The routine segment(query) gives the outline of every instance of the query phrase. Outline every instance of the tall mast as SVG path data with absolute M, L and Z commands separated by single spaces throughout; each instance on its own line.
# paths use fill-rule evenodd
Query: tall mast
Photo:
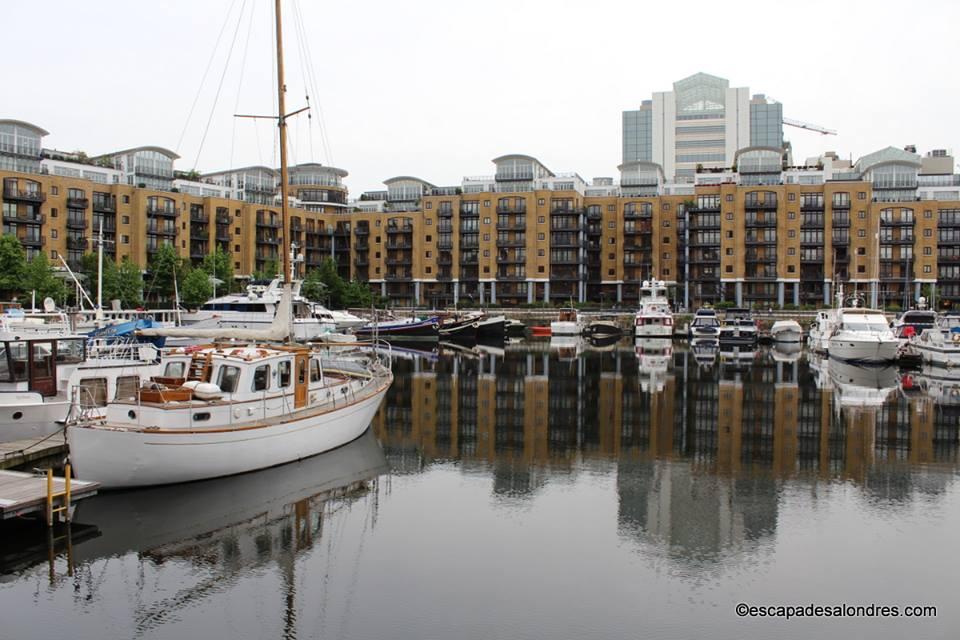
M 284 284 L 288 284 L 292 281 L 287 250 L 289 245 L 286 224 L 288 203 L 286 193 L 288 178 L 286 138 L 285 89 L 282 36 L 281 0 L 275 0 L 276 39 L 277 55 L 278 105 L 278 117 L 281 173 L 281 231 L 283 235 L 283 247 L 281 255 Z

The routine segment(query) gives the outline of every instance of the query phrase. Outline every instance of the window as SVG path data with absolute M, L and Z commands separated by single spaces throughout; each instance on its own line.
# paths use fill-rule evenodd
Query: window
M 795 201 L 796 199 L 796 194 L 792 192 L 790 193 L 788 193 L 788 201 Z
M 796 253 L 796 248 L 794 247 L 789 247 L 787 251 L 787 254 L 790 256 L 794 256 Z
M 51 236 L 54 240 L 55 239 L 58 237 L 58 230 L 56 229 L 51 229 Z
M 788 213 L 788 219 L 792 219 L 791 220 L 796 218 L 796 212 L 791 211 L 789 212 Z
M 539 216 L 538 219 L 538 223 L 540 224 L 544 224 L 545 222 L 545 216 Z M 540 203 L 543 204 L 543 200 L 541 199 Z
M 863 265 L 858 265 L 857 272 L 860 273 L 865 273 L 865 266 Z
M 931 237 L 932 237 L 932 229 L 926 228 L 928 229 L 924 229 L 923 235 L 928 238 Z
M 924 265 L 923 270 L 924 273 L 931 273 L 932 271 L 931 265 Z
M 668 252 L 664 252 L 662 255 L 662 256 L 664 260 L 668 260 L 671 258 L 671 254 Z
M 857 255 L 860 256 L 866 255 L 866 249 L 863 247 L 858 247 L 857 250 Z
M 429 259 L 430 258 L 432 257 L 432 252 L 430 251 L 426 251 L 425 254 L 425 258 Z
M 732 202 L 734 201 L 734 197 L 733 194 L 727 194 L 725 197 L 725 201 L 728 202 Z
M 733 232 L 732 230 L 728 230 L 727 232 L 726 230 L 726 238 L 728 239 L 732 239 L 733 237 Z
M 375 238 L 375 242 L 376 244 L 380 244 L 381 242 L 381 236 L 376 236 Z
M 616 244 L 616 238 L 612 237 L 610 239 L 609 237 L 608 243 L 612 245 Z
M 614 276 L 615 274 L 615 269 L 608 269 L 608 275 L 610 276 Z
M 863 229 L 859 229 L 858 232 L 858 237 L 862 238 L 866 237 L 866 231 Z
M 491 201 L 489 200 L 485 200 L 483 206 L 487 208 L 489 208 L 491 205 Z M 487 218 L 487 223 L 489 223 L 489 218 Z
M 928 219 L 932 218 L 932 211 L 930 210 L 925 210 L 924 213 L 924 218 Z
M 270 377 L 270 369 L 269 365 L 261 365 L 256 368 L 254 372 L 251 390 L 255 392 L 258 391 L 264 391 L 268 389 Z
M 488 225 L 491 224 L 491 218 L 489 217 L 484 217 L 483 219 L 483 223 Z M 487 206 L 489 206 L 489 204 L 484 205 Z
M 233 394 L 236 391 L 240 372 L 239 368 L 235 366 L 224 365 L 219 368 L 217 383 L 223 393 Z
M 430 235 L 426 235 L 425 237 L 425 241 L 428 242 L 432 242 L 432 236 Z
M 425 271 L 427 274 L 431 274 L 432 272 L 432 268 L 431 266 L 427 266 L 425 267 Z
M 789 230 L 788 231 L 788 238 L 795 238 L 796 236 L 796 230 L 792 229 L 791 229 Z
M 56 208 L 52 208 L 51 211 L 51 217 L 57 217 L 57 210 Z
M 163 377 L 174 378 L 184 378 L 185 364 L 184 362 L 168 362 L 165 367 Z
M 612 253 L 608 253 L 608 260 L 615 260 L 615 258 L 616 254 L 611 252 Z
M 116 383 L 116 389 L 115 400 L 132 400 L 136 399 L 140 385 L 140 377 L 136 375 L 132 376 L 118 376 Z
M 79 400 L 82 406 L 104 407 L 107 403 L 107 382 L 106 378 L 85 378 L 80 380 L 79 387 Z
M 616 205 L 612 204 L 609 204 L 607 209 L 609 213 L 610 212 L 615 212 L 616 210 Z
M 490 234 L 488 233 L 484 233 L 483 236 L 483 240 L 486 242 L 490 241 Z
M 545 256 L 545 250 L 543 249 L 538 249 L 538 256 L 543 257 Z
M 725 267 L 725 271 L 728 273 L 732 273 L 733 271 L 733 267 L 732 265 L 728 265 Z
M 866 192 L 858 192 L 858 200 L 866 200 Z
M 794 273 L 795 271 L 795 265 L 791 264 L 789 264 L 788 266 L 787 264 L 787 269 L 788 273 Z
M 538 233 L 538 240 L 541 241 L 545 240 L 545 234 L 541 232 L 542 233 Z
M 431 218 L 427 218 L 424 223 L 428 226 L 432 226 L 432 224 L 433 220 Z
M 310 364 L 310 383 L 321 381 L 321 376 L 320 365 L 319 360 L 315 359 L 311 359 Z
M 539 266 L 538 271 L 540 273 L 545 273 L 544 266 L 540 265 L 542 266 Z
M 670 220 L 665 219 L 664 221 L 663 219 L 662 226 L 665 227 L 670 227 L 671 225 Z
M 432 202 L 427 202 L 425 208 L 429 210 L 430 209 L 432 209 Z
M 121 243 L 124 244 L 129 244 L 129 236 L 127 235 L 122 235 L 121 238 Z
M 615 228 L 615 221 L 609 221 L 608 224 L 608 228 L 613 229 Z
M 307 371 L 306 360 L 302 359 L 297 360 L 297 375 L 298 385 L 305 384 L 307 379 Z
M 129 224 L 130 220 L 129 216 L 124 215 L 124 216 L 121 217 L 121 223 L 124 224 Z
M 381 225 L 381 221 L 380 219 L 376 219 L 375 222 L 375 227 L 380 227 Z
M 734 255 L 734 249 L 732 248 L 726 248 L 726 255 L 730 256 Z
M 670 211 L 670 203 L 662 203 L 661 210 L 664 211 Z
M 670 238 L 669 236 L 665 236 L 664 238 L 663 236 L 663 244 L 670 244 Z
M 236 229 L 235 227 L 235 235 L 239 236 L 240 234 L 241 236 L 241 230 L 238 226 Z
M 545 199 L 541 198 L 539 199 L 538 200 L 538 205 L 540 206 L 544 206 L 545 204 Z M 542 223 L 542 218 L 541 221 Z
M 483 254 L 484 257 L 488 257 L 490 256 L 490 252 L 489 249 L 484 249 Z
M 932 254 L 932 247 L 926 246 L 928 247 L 924 247 L 923 251 L 923 255 L 927 256 L 931 256 Z
M 124 195 L 122 199 L 123 203 L 125 204 L 129 204 L 129 197 L 128 195 Z
M 283 388 L 289 386 L 291 381 L 291 364 L 289 360 L 279 362 L 277 369 L 278 369 L 278 387 Z
M 865 219 L 866 217 L 866 212 L 862 210 L 858 212 L 858 218 L 861 219 Z
M 729 212 L 725 214 L 725 219 L 729 221 L 732 221 L 734 218 L 734 214 L 731 212 Z
M 240 252 L 241 248 L 240 249 L 240 245 L 235 245 L 234 247 L 234 251 L 236 252 Z

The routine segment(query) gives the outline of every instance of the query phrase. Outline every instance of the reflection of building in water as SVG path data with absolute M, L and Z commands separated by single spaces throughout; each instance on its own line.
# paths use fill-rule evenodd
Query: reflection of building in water
M 884 372 L 872 372 L 862 381 L 858 372 L 828 370 L 828 364 L 759 356 L 752 362 L 725 361 L 712 368 L 699 367 L 689 350 L 677 350 L 662 385 L 643 391 L 635 351 L 587 352 L 575 359 L 559 359 L 556 353 L 511 347 L 501 354 L 458 354 L 437 359 L 398 361 L 397 381 L 376 421 L 376 429 L 397 469 L 415 470 L 437 458 L 504 464 L 511 474 L 523 473 L 524 466 L 549 465 L 556 471 L 583 457 L 634 459 L 688 459 L 704 471 L 733 476 L 757 472 L 777 477 L 805 476 L 844 477 L 864 483 L 877 465 L 955 462 L 958 445 L 955 408 L 932 404 L 924 395 L 908 398 L 896 392 Z M 503 486 L 524 486 L 530 478 L 513 478 Z M 856 384 L 871 380 L 876 389 Z

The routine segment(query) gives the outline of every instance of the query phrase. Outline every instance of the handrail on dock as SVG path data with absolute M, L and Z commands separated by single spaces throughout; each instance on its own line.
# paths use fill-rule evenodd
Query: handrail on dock
M 67 463 L 64 470 L 64 490 L 60 492 L 54 491 L 54 481 L 53 470 L 49 468 L 46 471 L 47 482 L 46 509 L 46 519 L 48 527 L 53 527 L 55 514 L 63 513 L 63 518 L 65 522 L 70 523 L 71 489 L 71 465 Z M 54 507 L 55 498 L 64 498 L 60 507 Z

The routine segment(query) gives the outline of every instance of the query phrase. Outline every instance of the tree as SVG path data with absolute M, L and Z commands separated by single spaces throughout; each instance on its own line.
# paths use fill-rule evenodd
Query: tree
M 262 270 L 255 271 L 252 275 L 253 280 L 271 280 L 277 277 L 280 270 L 278 261 L 275 259 L 270 259 L 266 261 Z
M 42 300 L 48 297 L 62 301 L 66 293 L 66 289 L 62 280 L 55 275 L 45 252 L 40 251 L 28 263 L 24 272 L 22 284 L 23 293 L 35 292 L 37 300 Z
M 199 307 L 207 301 L 212 295 L 212 285 L 210 281 L 210 276 L 203 268 L 195 268 L 189 272 L 182 282 L 181 300 L 186 307 L 194 309 Z
M 368 285 L 357 280 L 353 280 L 347 284 L 344 296 L 343 303 L 344 307 L 355 308 L 367 308 L 373 306 L 374 302 L 373 295 Z
M 326 286 L 320 279 L 320 271 L 315 269 L 307 273 L 301 284 L 301 295 L 310 300 L 319 301 L 323 299 L 326 295 Z
M 23 249 L 20 242 L 15 235 L 3 234 L 0 238 L 0 293 L 5 299 L 9 299 L 18 292 L 22 290 L 26 262 Z
M 142 297 L 143 283 L 142 274 L 139 267 L 125 255 L 122 262 L 115 270 L 115 289 L 112 290 L 110 299 L 120 299 L 123 309 L 133 309 L 142 305 Z
M 174 297 L 175 289 L 175 282 L 178 276 L 183 274 L 182 260 L 173 245 L 163 244 L 156 250 L 148 266 L 149 278 L 149 283 L 147 287 L 147 295 L 152 294 L 162 300 L 169 300 Z
M 232 291 L 234 284 L 234 273 L 230 255 L 223 251 L 218 244 L 214 251 L 203 258 L 202 269 L 209 275 L 221 281 L 226 285 L 225 290 Z
M 308 272 L 301 286 L 301 294 L 308 299 L 321 302 L 332 308 L 342 308 L 348 304 L 348 297 L 349 286 L 339 275 L 335 261 L 329 257 L 324 259 L 319 268 Z M 355 292 L 352 296 L 356 297 L 361 295 Z

